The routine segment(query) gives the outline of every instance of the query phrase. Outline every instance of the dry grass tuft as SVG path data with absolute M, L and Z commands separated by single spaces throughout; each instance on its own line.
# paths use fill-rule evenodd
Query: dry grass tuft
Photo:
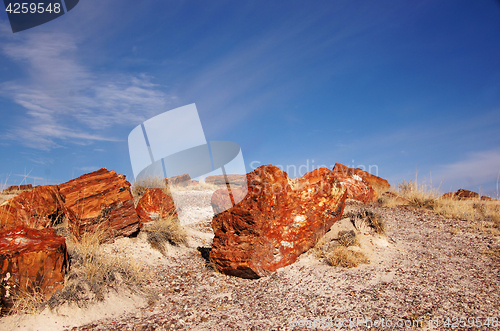
M 457 199 L 440 197 L 437 190 L 426 184 L 418 185 L 415 182 L 411 181 L 404 181 L 398 184 L 398 190 L 397 194 L 408 201 L 411 206 L 423 209 L 431 210 L 437 214 L 447 218 L 468 221 L 471 228 L 478 231 L 490 233 L 494 235 L 500 235 L 500 202 L 495 200 L 491 201 L 476 199 L 465 199 L 461 200 Z M 387 206 L 392 206 L 390 199 L 381 199 L 378 201 Z M 458 230 L 451 229 L 449 233 L 458 233 Z
M 344 230 L 338 232 L 338 240 L 328 240 L 324 237 L 320 239 L 313 249 L 313 254 L 319 259 L 324 258 L 327 264 L 333 266 L 337 266 L 349 268 L 357 267 L 359 264 L 366 263 L 370 263 L 369 259 L 368 259 L 358 246 L 360 245 L 359 238 L 354 230 Z
M 438 196 L 437 191 L 431 188 L 433 187 L 428 185 L 425 182 L 420 185 L 418 185 L 416 181 L 409 180 L 408 182 L 404 180 L 400 183 L 398 185 L 399 194 L 405 199 L 408 200 L 410 205 L 420 208 L 424 208 L 434 210 L 435 202 Z
M 340 231 L 338 234 L 338 244 L 342 246 L 347 247 L 357 245 L 359 245 L 359 241 L 357 237 L 355 232 L 352 230 L 348 231 L 346 230 L 344 231 Z
M 135 181 L 132 185 L 131 188 L 132 195 L 135 197 L 141 197 L 148 189 L 153 188 L 161 188 L 166 194 L 170 195 L 170 191 L 168 186 L 166 184 L 164 179 L 158 176 L 148 176 L 150 177 L 145 177 Z
M 36 289 L 32 291 L 18 291 L 13 294 L 13 305 L 8 312 L 9 315 L 20 314 L 35 314 L 41 311 L 46 306 L 46 302 L 40 290 Z
M 360 229 L 361 224 L 365 224 L 371 228 L 377 233 L 383 235 L 385 232 L 385 223 L 382 218 L 379 214 L 367 209 L 363 208 L 357 211 L 351 211 L 346 213 L 345 217 L 349 217 L 356 228 Z
M 165 255 L 169 243 L 170 244 L 176 246 L 187 245 L 187 234 L 184 228 L 180 224 L 179 220 L 174 217 L 165 217 L 149 223 L 146 223 L 141 231 L 145 232 L 147 236 L 147 240 L 154 249 L 156 249 Z
M 334 266 L 338 266 L 347 268 L 351 268 L 359 266 L 361 264 L 369 264 L 370 262 L 368 258 L 361 252 L 354 251 L 344 246 L 340 245 L 335 247 L 329 252 L 326 255 L 326 260 L 329 265 Z
M 104 252 L 101 242 L 104 236 L 104 231 L 99 230 L 92 233 L 85 233 L 79 242 L 73 238 L 67 239 L 67 247 L 71 262 L 71 268 L 65 280 L 65 286 L 60 292 L 50 298 L 48 304 L 51 309 L 65 303 L 75 303 L 80 307 L 84 306 L 93 301 L 102 301 L 110 290 L 117 290 L 120 288 L 124 288 L 134 292 L 144 292 L 144 285 L 148 282 L 151 277 L 148 269 L 140 262 L 123 258 L 114 258 L 110 259 L 108 254 Z

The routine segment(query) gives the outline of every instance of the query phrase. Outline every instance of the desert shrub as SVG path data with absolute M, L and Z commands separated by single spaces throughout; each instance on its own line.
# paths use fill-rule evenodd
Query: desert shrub
M 185 229 L 181 225 L 179 221 L 176 217 L 168 216 L 170 217 L 164 217 L 154 221 L 145 224 L 141 231 L 145 232 L 147 236 L 147 240 L 153 248 L 159 250 L 164 256 L 166 253 L 167 245 L 170 244 L 176 246 L 187 244 L 187 235 Z
M 350 231 L 344 230 L 346 231 L 340 231 L 338 234 L 338 244 L 343 246 L 346 247 L 357 245 L 359 244 L 359 241 L 356 235 L 355 231 L 351 230 Z
M 354 251 L 344 246 L 340 245 L 335 247 L 326 254 L 326 260 L 329 265 L 334 266 L 338 266 L 347 268 L 351 268 L 359 266 L 361 264 L 367 264 L 371 262 L 369 260 L 362 252 Z
M 433 210 L 434 208 L 437 197 L 437 191 L 432 188 L 432 186 L 428 186 L 425 182 L 420 185 L 417 184 L 417 182 L 412 180 L 408 181 L 403 180 L 402 182 L 398 184 L 398 190 L 400 195 L 409 202 L 410 205 L 420 208 L 424 208 Z
M 346 213 L 345 216 L 350 218 L 355 227 L 359 229 L 361 223 L 365 224 L 374 230 L 377 234 L 385 234 L 385 223 L 382 219 L 381 215 L 370 210 L 363 208 L 359 210 L 353 210 Z

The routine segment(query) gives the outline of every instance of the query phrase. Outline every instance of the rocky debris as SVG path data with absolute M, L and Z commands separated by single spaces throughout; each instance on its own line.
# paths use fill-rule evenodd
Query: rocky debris
M 0 232 L 0 301 L 3 313 L 5 308 L 12 308 L 14 296 L 19 293 L 32 293 L 37 290 L 47 299 L 57 291 L 63 287 L 65 274 L 68 267 L 68 256 L 64 237 L 57 235 L 54 229 L 31 229 L 21 226 Z
M 33 189 L 33 188 L 32 184 L 24 184 L 26 185 L 21 185 L 17 186 L 17 185 L 10 186 L 2 191 L 2 194 L 9 194 L 16 193 L 20 191 L 25 191 Z
M 75 237 L 79 239 L 86 232 L 93 232 L 99 229 L 104 230 L 103 241 L 107 241 L 119 236 L 128 236 L 140 230 L 141 222 L 134 207 L 134 203 L 130 188 L 130 183 L 126 180 L 124 175 L 117 175 L 115 171 L 108 171 L 105 167 L 98 170 L 81 176 L 68 182 L 59 185 L 60 192 L 66 197 L 65 205 L 73 212 L 77 219 L 68 222 L 69 228 Z
M 358 176 L 365 180 L 379 195 L 384 192 L 388 191 L 390 189 L 390 185 L 388 181 L 384 179 L 377 176 L 371 174 L 359 168 L 350 168 L 346 166 L 339 163 L 336 163 L 332 171 L 337 174 L 340 174 L 340 176 L 345 177 L 349 175 L 349 174 Z
M 291 180 L 285 172 L 272 165 L 264 165 L 247 174 L 248 193 L 244 199 L 233 207 L 215 216 L 211 222 L 215 236 L 213 240 L 210 258 L 218 270 L 226 274 L 246 278 L 257 278 L 268 275 L 280 268 L 295 262 L 298 256 L 310 249 L 342 215 L 347 192 L 338 182 L 331 171 L 325 168 L 317 169 L 296 180 Z M 232 190 L 235 195 L 246 187 Z
M 473 199 L 480 199 L 480 195 L 478 193 L 471 191 L 463 189 L 460 189 L 456 192 L 452 192 L 446 193 L 441 196 L 441 198 L 446 199 L 466 200 Z
M 156 220 L 162 218 L 171 217 L 169 216 L 177 217 L 176 207 L 172 198 L 161 189 L 159 188 L 151 188 L 146 191 L 139 201 L 136 207 L 136 211 L 140 219 L 144 223 Z
M 184 174 L 182 175 L 171 177 L 166 178 L 165 182 L 167 186 L 178 186 L 183 187 L 187 186 L 191 184 L 191 178 L 189 174 Z
M 71 213 L 64 205 L 64 198 L 61 194 L 57 185 L 48 185 L 44 186 L 39 186 L 29 191 L 23 192 L 0 205 L 0 228 L 6 229 L 16 227 L 20 224 L 30 228 L 46 228 L 62 220 L 63 215 L 72 220 L 73 217 Z
M 205 183 L 209 184 L 218 185 L 226 185 L 228 182 L 232 187 L 233 185 L 238 186 L 244 186 L 247 180 L 246 175 L 219 175 L 215 176 L 209 176 L 205 178 Z

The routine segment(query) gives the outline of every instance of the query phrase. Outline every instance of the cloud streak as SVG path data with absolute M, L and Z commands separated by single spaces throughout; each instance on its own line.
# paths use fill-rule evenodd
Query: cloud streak
M 0 85 L 2 95 L 26 109 L 25 115 L 18 118 L 19 122 L 4 133 L 3 138 L 17 141 L 26 146 L 43 150 L 48 150 L 62 146 L 66 143 L 90 144 L 94 141 L 123 141 L 124 137 L 115 137 L 109 134 L 109 127 L 135 125 L 163 111 L 175 98 L 162 91 L 160 86 L 151 83 L 151 77 L 144 75 L 128 75 L 120 74 L 112 75 L 92 72 L 90 68 L 81 65 L 77 54 L 78 46 L 68 33 L 38 33 L 12 40 L 2 44 L 0 51 L 26 71 L 27 77 L 21 80 L 5 82 Z
M 473 187 L 491 183 L 497 180 L 500 170 L 500 150 L 496 149 L 485 151 L 470 153 L 465 159 L 439 167 L 437 174 L 439 179 L 441 178 L 448 183 L 455 183 L 458 185 Z

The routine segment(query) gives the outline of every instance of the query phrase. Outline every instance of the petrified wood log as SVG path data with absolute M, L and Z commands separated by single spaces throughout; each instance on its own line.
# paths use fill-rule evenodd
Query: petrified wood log
M 165 193 L 159 188 L 151 188 L 153 189 L 148 189 L 138 202 L 136 209 L 138 215 L 143 223 L 153 221 L 161 218 L 165 218 L 170 216 L 177 217 L 176 207 L 171 197 Z
M 226 274 L 247 278 L 258 278 L 269 274 L 277 269 L 294 263 L 298 256 L 314 246 L 317 242 L 335 222 L 341 218 L 346 197 L 346 189 L 341 186 L 329 169 L 324 168 L 313 171 L 296 180 L 289 179 L 286 173 L 273 165 L 264 165 L 247 175 L 248 193 L 244 199 L 233 207 L 215 216 L 211 222 L 215 234 L 209 259 L 214 262 L 217 269 Z M 247 188 L 232 189 L 234 195 L 239 191 Z
M 47 299 L 63 287 L 65 274 L 68 267 L 68 256 L 64 237 L 55 234 L 54 229 L 31 229 L 21 226 L 0 232 L 0 301 L 2 308 L 2 312 L 11 307 L 16 294 L 23 293 L 32 293 L 36 291 L 41 294 Z
M 72 221 L 68 222 L 69 227 L 74 236 L 79 239 L 86 232 L 92 232 L 98 230 L 104 231 L 103 241 L 111 240 L 120 236 L 128 236 L 136 232 L 140 229 L 141 223 L 135 209 L 132 195 L 130 189 L 130 183 L 126 180 L 124 175 L 117 175 L 115 171 L 108 171 L 105 167 L 91 173 L 83 175 L 68 182 L 59 185 L 60 192 L 65 196 L 65 204 L 72 212 L 76 218 Z

